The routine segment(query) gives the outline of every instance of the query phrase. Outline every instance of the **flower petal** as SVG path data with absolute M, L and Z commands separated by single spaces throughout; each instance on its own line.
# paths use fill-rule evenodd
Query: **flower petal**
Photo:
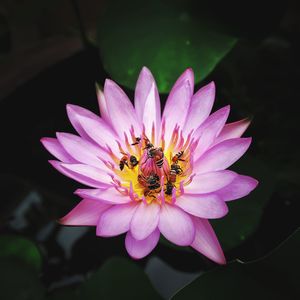
M 58 132 L 56 135 L 58 140 L 65 150 L 70 155 L 79 162 L 100 168 L 100 169 L 105 170 L 107 169 L 106 165 L 97 157 L 107 157 L 107 154 L 101 149 L 90 142 L 78 136 L 72 134 L 66 133 L 62 133 Z
M 112 175 L 111 175 L 106 172 L 92 166 L 90 166 L 82 164 L 63 164 L 65 163 L 61 164 L 62 168 L 72 172 L 73 173 L 83 176 L 90 179 L 92 181 L 99 183 L 100 188 L 101 188 L 106 185 L 109 186 L 112 179 Z
M 132 235 L 130 231 L 128 231 L 126 236 L 125 243 L 126 249 L 128 253 L 132 258 L 136 259 L 140 259 L 148 255 L 156 246 L 159 240 L 160 234 L 159 230 L 157 229 L 156 229 L 146 238 L 142 240 L 136 240 Z
M 251 138 L 238 138 L 226 140 L 216 145 L 211 148 L 198 159 L 194 164 L 193 172 L 198 173 L 203 173 L 213 171 L 223 170 L 229 167 L 235 162 L 246 152 L 249 147 L 251 143 Z
M 191 95 L 193 95 L 194 87 L 194 73 L 192 69 L 193 68 L 187 68 L 180 76 L 175 83 L 171 91 L 179 86 L 184 82 L 188 81 L 190 84 L 190 91 Z
M 222 108 L 215 112 L 206 119 L 202 125 L 198 127 L 198 128 L 193 135 L 194 138 L 199 140 L 198 144 L 194 151 L 194 159 L 197 160 L 214 142 L 216 138 L 221 131 L 224 126 L 229 115 L 230 109 L 229 105 Z
M 154 126 L 155 132 L 155 143 L 159 143 L 159 138 L 158 138 L 160 130 L 161 118 L 161 111 L 160 102 L 157 90 L 155 83 L 153 83 L 149 93 L 146 100 L 144 108 L 144 112 L 142 121 L 144 126 L 145 126 L 145 132 L 148 137 L 151 137 L 152 131 L 153 126 Z
M 88 140 L 90 140 L 90 139 L 84 130 L 81 125 L 78 121 L 78 116 L 86 116 L 91 118 L 95 118 L 96 119 L 100 117 L 98 116 L 92 112 L 82 107 L 75 105 L 71 104 L 67 104 L 66 108 L 69 119 L 74 128 L 79 134 L 82 137 Z
M 182 246 L 188 246 L 193 242 L 195 233 L 194 225 L 190 216 L 178 207 L 169 205 L 170 204 L 166 204 L 161 207 L 160 218 L 158 227 L 160 231 L 168 240 L 177 245 Z
M 176 125 L 180 126 L 182 129 L 185 124 L 192 95 L 191 92 L 191 83 L 187 80 L 173 87 L 167 100 L 164 110 L 162 119 L 164 120 L 165 124 L 165 139 L 166 145 L 169 145 L 172 134 Z
M 177 198 L 175 204 L 186 212 L 195 216 L 203 218 L 211 219 L 220 218 L 224 216 L 228 213 L 228 208 L 222 198 L 215 194 L 211 194 L 189 195 L 185 194 Z
M 135 90 L 135 108 L 138 119 L 141 124 L 143 123 L 145 126 L 146 135 L 150 138 L 151 136 L 152 124 L 154 123 L 156 134 L 156 143 L 158 143 L 158 136 L 160 131 L 161 115 L 161 111 L 159 95 L 155 81 L 149 69 L 145 67 L 143 67 L 139 75 Z
M 195 238 L 191 246 L 196 250 L 204 255 L 213 261 L 219 264 L 226 264 L 226 260 L 222 249 L 219 243 L 215 233 L 213 229 L 208 220 L 194 217 L 193 219 L 196 233 Z
M 102 213 L 106 210 L 112 206 L 110 205 L 101 203 L 97 201 L 88 199 L 83 199 L 65 216 L 59 220 L 60 223 L 64 225 L 85 226 L 96 226 Z
M 109 209 L 104 212 L 101 217 L 97 226 L 96 235 L 106 237 L 112 236 L 116 236 L 126 232 L 129 230 L 131 220 L 133 215 L 137 208 L 137 203 L 131 203 L 128 204 L 115 205 Z
M 120 139 L 119 138 L 115 133 L 112 128 L 105 123 L 102 119 L 95 119 L 83 116 L 78 116 L 78 120 L 84 130 L 91 140 L 95 142 L 103 148 L 107 149 L 108 145 L 114 153 L 119 153 L 119 150 L 118 145 L 116 141 Z
M 58 161 L 52 160 L 50 160 L 49 163 L 56 169 L 61 173 L 68 177 L 73 179 L 74 180 L 78 181 L 78 182 L 91 187 L 100 188 L 107 188 L 112 185 L 108 183 L 102 183 L 94 180 L 77 172 L 72 172 L 74 171 L 69 170 L 65 167 L 63 167 L 63 165 L 66 166 L 66 164 L 64 164 Z
M 100 114 L 103 120 L 109 124 L 111 124 L 111 122 L 110 117 L 108 112 L 107 103 L 104 94 L 98 85 L 97 83 L 96 86 L 96 92 L 99 106 L 100 112 Z
M 104 93 L 108 106 L 107 106 L 111 122 L 113 127 L 118 134 L 121 139 L 124 140 L 124 131 L 129 138 L 130 135 L 130 128 L 133 126 L 136 136 L 139 136 L 141 133 L 141 125 L 138 121 L 134 108 L 127 96 L 124 92 L 116 83 L 111 80 L 105 80 Z
M 188 118 L 185 124 L 184 129 L 184 134 L 188 134 L 192 130 L 198 128 L 206 119 L 209 115 L 213 106 L 214 101 L 215 97 L 215 85 L 213 81 L 200 89 L 192 97 L 190 105 L 188 114 Z
M 246 130 L 249 126 L 251 122 L 251 120 L 247 118 L 236 122 L 226 124 L 218 136 L 215 141 L 215 144 L 219 143 L 222 141 L 229 139 L 237 138 L 241 137 Z
M 248 195 L 251 191 L 255 189 L 258 184 L 258 181 L 251 177 L 242 175 L 238 175 L 229 185 L 217 191 L 217 194 L 225 201 L 229 201 L 238 199 Z
M 46 149 L 54 156 L 59 160 L 66 163 L 71 163 L 78 162 L 66 152 L 59 142 L 56 138 L 49 138 L 45 137 L 41 139 L 41 142 Z
M 114 188 L 116 187 L 112 187 L 104 190 L 102 189 L 78 189 L 75 191 L 75 195 L 76 194 L 83 198 L 87 198 L 107 203 L 114 204 L 123 204 L 127 203 L 131 201 L 130 197 L 128 196 L 123 195 Z
M 234 172 L 227 170 L 223 170 L 225 171 L 217 171 L 201 174 L 194 176 L 191 183 L 185 187 L 184 188 L 185 193 L 188 194 L 197 194 L 210 193 L 218 190 L 230 184 L 238 175 Z
M 157 226 L 159 221 L 159 217 L 160 207 L 157 203 L 145 204 L 142 202 L 137 209 L 133 217 L 131 222 L 130 229 L 132 236 L 137 240 L 143 240 L 153 232 Z

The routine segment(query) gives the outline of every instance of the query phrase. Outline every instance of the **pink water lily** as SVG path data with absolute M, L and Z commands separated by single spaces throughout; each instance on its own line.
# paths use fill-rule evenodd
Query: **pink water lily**
M 224 254 L 212 227 L 208 220 L 226 216 L 228 209 L 226 202 L 246 196 L 256 187 L 258 181 L 248 176 L 240 175 L 227 169 L 245 153 L 251 142 L 251 138 L 240 138 L 251 122 L 246 119 L 225 125 L 229 114 L 229 106 L 220 109 L 210 115 L 215 96 L 215 86 L 213 82 L 203 87 L 194 94 L 194 80 L 193 71 L 189 68 L 181 75 L 174 85 L 168 98 L 162 116 L 159 96 L 155 81 L 150 71 L 144 66 L 139 76 L 135 91 L 134 107 L 120 86 L 108 79 L 105 81 L 104 92 L 97 90 L 101 117 L 81 107 L 68 104 L 67 109 L 68 116 L 78 135 L 67 133 L 57 133 L 55 138 L 42 138 L 42 143 L 50 153 L 58 159 L 49 161 L 58 171 L 88 187 L 79 189 L 74 192 L 82 199 L 60 222 L 65 225 L 96 226 L 96 236 L 109 237 L 126 233 L 125 244 L 127 251 L 132 258 L 139 259 L 145 257 L 156 247 L 161 234 L 172 243 L 181 246 L 190 246 L 218 264 L 226 264 Z

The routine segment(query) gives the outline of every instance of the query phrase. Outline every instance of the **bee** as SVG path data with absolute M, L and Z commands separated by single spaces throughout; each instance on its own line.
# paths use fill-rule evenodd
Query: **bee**
M 174 187 L 173 183 L 171 181 L 167 181 L 166 185 L 165 194 L 168 195 L 172 195 L 172 191 Z
M 136 145 L 140 144 L 141 140 L 141 138 L 139 137 L 135 137 L 135 141 L 130 145 Z
M 148 159 L 154 159 L 155 163 L 156 164 L 158 168 L 162 168 L 164 161 L 164 153 L 161 147 L 156 148 L 152 147 L 147 149 L 147 158 L 144 163 L 146 163 Z
M 147 177 L 146 177 L 143 175 L 138 175 L 138 179 L 139 183 L 145 187 L 144 195 L 146 196 L 150 196 L 156 198 L 153 194 L 159 192 L 160 190 L 160 179 L 158 175 L 154 173 L 152 173 Z
M 151 158 L 154 158 L 155 163 L 158 168 L 162 168 L 164 161 L 164 155 L 163 151 L 161 147 L 157 148 L 154 148 L 149 151 L 150 152 L 149 154 Z
M 138 179 L 139 183 L 145 187 L 149 188 L 150 190 L 154 190 L 160 187 L 160 179 L 158 175 L 154 173 L 152 173 L 147 177 L 143 176 L 145 175 L 140 174 L 138 175 Z
M 150 141 L 148 138 L 144 138 L 145 144 L 145 146 L 143 150 L 147 149 L 148 150 L 154 148 L 154 146 Z
M 181 175 L 183 172 L 182 168 L 177 164 L 175 163 L 174 162 L 171 166 L 171 171 L 169 171 L 177 174 L 175 175 Z
M 169 182 L 173 183 L 176 182 L 177 173 L 176 170 L 175 170 L 171 168 L 169 175 Z
M 120 170 L 122 171 L 124 169 L 125 165 L 129 168 L 131 169 L 135 167 L 139 162 L 136 157 L 132 155 L 129 158 L 129 162 L 128 159 L 128 155 L 125 154 L 125 153 L 121 153 L 124 154 L 119 163 Z
M 176 164 L 179 162 L 177 161 L 186 161 L 182 159 L 181 158 L 184 153 L 184 151 L 179 151 L 176 155 L 172 157 L 172 162 Z

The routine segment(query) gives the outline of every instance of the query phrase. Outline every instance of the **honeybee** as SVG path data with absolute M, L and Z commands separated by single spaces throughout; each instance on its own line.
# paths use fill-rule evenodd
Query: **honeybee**
M 138 175 L 138 179 L 139 183 L 145 187 L 144 195 L 146 196 L 150 196 L 156 198 L 155 195 L 152 194 L 160 191 L 160 179 L 158 175 L 154 173 L 152 173 L 147 177 L 146 177 L 143 175 Z
M 154 146 L 147 137 L 144 137 L 145 145 L 144 149 L 142 150 L 149 149 L 147 150 L 154 148 Z
M 181 175 L 183 172 L 182 168 L 177 164 L 173 163 L 171 166 L 171 172 L 176 173 L 176 175 Z
M 179 151 L 176 155 L 172 157 L 172 162 L 176 164 L 179 162 L 177 161 L 186 161 L 182 159 L 181 158 L 184 153 L 184 151 Z
M 172 169 L 171 168 L 169 175 L 169 181 L 172 183 L 176 182 L 177 173 L 176 170 Z
M 135 145 L 140 144 L 141 140 L 141 138 L 139 137 L 135 137 L 135 141 L 130 145 Z
M 149 158 L 153 158 L 157 167 L 160 168 L 162 168 L 164 161 L 164 155 L 163 151 L 161 147 L 157 148 L 154 148 L 149 150 L 148 155 Z
M 139 162 L 136 157 L 132 155 L 129 158 L 129 162 L 128 159 L 128 155 L 127 155 L 123 153 L 121 153 L 125 155 L 121 158 L 121 159 L 119 163 L 120 170 L 122 171 L 124 169 L 125 165 L 129 168 L 131 169 L 135 167 Z
M 172 191 L 174 187 L 173 183 L 171 181 L 167 181 L 166 185 L 165 194 L 168 195 L 172 195 Z

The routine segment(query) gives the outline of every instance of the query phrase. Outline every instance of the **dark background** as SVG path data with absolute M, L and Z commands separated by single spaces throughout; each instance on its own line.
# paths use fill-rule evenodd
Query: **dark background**
M 295 252 L 299 247 L 299 233 L 285 244 L 284 253 L 264 263 L 258 262 L 245 267 L 233 262 L 237 259 L 246 262 L 264 258 L 299 228 L 300 191 L 299 180 L 299 99 L 300 9 L 296 1 L 234 3 L 229 1 L 221 4 L 195 1 L 155 1 L 151 3 L 112 1 L 23 1 L 11 0 L 0 3 L 0 122 L 1 138 L 0 265 L 0 291 L 5 299 L 75 299 L 89 299 L 150 298 L 169 298 L 195 278 L 200 277 L 174 298 L 184 299 L 240 299 L 254 296 L 258 299 L 272 299 L 276 296 L 294 299 L 299 289 L 294 285 L 300 258 Z M 230 122 L 250 116 L 254 120 L 245 135 L 254 137 L 249 153 L 233 168 L 261 180 L 258 189 L 250 196 L 231 204 L 228 217 L 212 222 L 222 243 L 229 266 L 221 269 L 194 251 L 175 247 L 163 240 L 150 256 L 140 261 L 131 261 L 126 254 L 123 236 L 109 239 L 96 238 L 93 228 L 64 228 L 55 221 L 68 212 L 80 200 L 72 193 L 79 185 L 53 170 L 47 162 L 51 157 L 42 147 L 39 140 L 44 136 L 54 136 L 56 131 L 73 132 L 66 115 L 65 105 L 69 103 L 78 104 L 98 113 L 95 83 L 103 84 L 106 77 L 119 82 L 132 100 L 137 74 L 143 65 L 149 67 L 158 79 L 162 104 L 166 101 L 168 89 L 185 68 L 192 66 L 196 75 L 196 89 L 214 79 L 218 91 L 214 109 L 231 104 Z M 187 51 L 179 45 L 183 37 L 188 47 Z M 177 28 L 179 19 L 185 24 Z M 213 286 L 209 292 L 204 289 Z M 232 285 L 238 279 L 239 284 Z

